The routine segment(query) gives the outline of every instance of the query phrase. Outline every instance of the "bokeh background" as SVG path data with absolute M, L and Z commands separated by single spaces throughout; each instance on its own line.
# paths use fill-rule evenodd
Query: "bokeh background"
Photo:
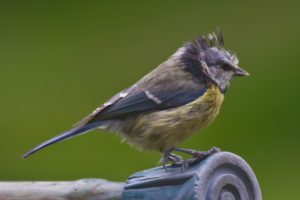
M 0 1 L 0 111 L 0 180 L 71 180 L 89 177 L 103 178 L 115 181 L 125 181 L 128 176 L 135 172 L 156 166 L 161 155 L 157 152 L 141 152 L 122 142 L 117 136 L 96 130 L 84 135 L 56 144 L 26 159 L 20 159 L 22 153 L 37 144 L 69 128 L 73 124 L 116 93 L 132 84 L 163 61 L 185 42 L 199 34 L 206 34 L 220 27 L 225 37 L 225 47 L 236 52 L 240 60 L 240 66 L 250 72 L 250 77 L 233 79 L 225 98 L 220 114 L 211 126 L 201 131 L 182 143 L 182 147 L 206 150 L 214 145 L 242 156 L 252 167 L 260 183 L 264 199 L 294 199 L 298 197 L 300 172 L 299 95 L 299 79 L 300 21 L 299 5 L 294 2 L 287 0 L 282 3 L 275 1 L 142 1 L 113 1 L 104 3 L 100 1 Z

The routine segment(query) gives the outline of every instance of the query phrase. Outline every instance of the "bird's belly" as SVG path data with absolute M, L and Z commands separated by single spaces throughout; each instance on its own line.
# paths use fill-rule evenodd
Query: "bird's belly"
M 217 86 L 212 85 L 203 96 L 190 103 L 179 107 L 166 110 L 143 113 L 137 116 L 127 117 L 126 121 L 119 127 L 118 132 L 131 144 L 143 150 L 153 150 L 162 152 L 177 145 L 196 131 L 210 124 L 218 113 L 224 97 Z

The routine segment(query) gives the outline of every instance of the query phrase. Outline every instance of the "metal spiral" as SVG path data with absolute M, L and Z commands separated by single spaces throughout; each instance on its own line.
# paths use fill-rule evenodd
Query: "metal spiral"
M 213 180 L 209 187 L 208 191 L 206 195 L 206 199 L 213 200 L 248 200 L 249 198 L 247 190 L 243 182 L 237 176 L 230 174 L 225 174 L 227 175 L 222 175 Z
M 250 167 L 243 159 L 236 155 L 228 152 L 223 152 L 225 153 L 220 153 L 213 156 L 213 159 L 208 159 L 206 164 L 199 168 L 199 177 L 201 181 L 199 195 L 202 196 L 198 199 L 209 200 L 257 200 L 261 199 L 261 195 L 259 186 L 256 178 L 253 172 Z

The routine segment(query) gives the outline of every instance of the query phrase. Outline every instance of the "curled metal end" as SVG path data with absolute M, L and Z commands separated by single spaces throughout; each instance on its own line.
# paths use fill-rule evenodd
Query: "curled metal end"
M 200 189 L 203 198 L 199 198 L 205 200 L 207 199 L 212 200 L 238 200 L 242 199 L 255 200 L 261 200 L 261 193 L 258 182 L 253 172 L 250 167 L 243 159 L 236 155 L 228 152 L 223 152 L 215 154 L 209 158 L 203 169 L 204 169 L 200 176 L 201 180 L 202 178 Z

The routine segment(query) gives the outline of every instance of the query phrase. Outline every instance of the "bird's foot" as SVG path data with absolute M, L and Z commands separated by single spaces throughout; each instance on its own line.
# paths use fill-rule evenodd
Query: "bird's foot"
M 212 148 L 207 151 L 200 151 L 191 149 L 187 149 L 179 147 L 174 147 L 173 150 L 176 151 L 177 151 L 189 154 L 194 156 L 198 158 L 203 158 L 208 156 L 214 153 L 216 153 L 222 151 L 218 148 L 214 146 Z
M 166 164 L 168 161 L 175 162 L 183 162 L 183 160 L 181 156 L 171 153 L 173 149 L 169 150 L 168 150 L 163 153 L 163 157 L 161 158 L 160 163 L 162 163 L 163 166 L 165 170 L 166 168 Z
M 194 162 L 194 161 L 198 159 L 198 158 L 194 156 L 194 157 L 189 158 L 183 161 L 181 165 L 181 169 L 182 173 L 188 168 L 190 164 Z
M 189 149 L 187 149 L 179 147 L 174 147 L 172 150 L 186 153 L 194 156 L 183 161 L 181 167 L 183 173 L 187 167 L 193 162 L 199 158 L 205 158 L 210 155 L 214 153 L 216 153 L 222 151 L 218 148 L 217 147 L 213 147 L 207 151 L 200 151 Z

